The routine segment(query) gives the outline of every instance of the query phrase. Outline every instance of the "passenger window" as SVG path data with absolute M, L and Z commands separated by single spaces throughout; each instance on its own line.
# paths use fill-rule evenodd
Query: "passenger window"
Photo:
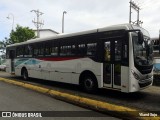
M 97 43 L 88 43 L 87 46 L 87 55 L 90 56 L 95 56 L 96 52 L 96 49 Z
M 38 49 L 38 56 L 43 56 L 44 50 L 42 46 L 39 48 Z
M 123 52 L 124 59 L 127 59 L 128 55 L 127 56 L 128 47 L 125 43 L 123 50 L 124 48 L 124 54 Z
M 71 54 L 69 55 L 76 55 L 77 51 L 76 49 L 76 45 L 72 45 L 71 48 Z
M 51 50 L 51 55 L 54 56 L 58 56 L 58 47 L 52 47 Z
M 33 54 L 35 57 L 39 56 L 43 56 L 44 54 L 44 49 L 42 44 L 35 44 L 34 47 Z
M 86 55 L 87 51 L 86 46 L 85 44 L 79 44 L 78 47 L 78 55 Z
M 105 49 L 104 47 L 105 51 L 105 56 L 104 54 L 105 61 L 109 61 L 108 62 L 111 60 L 111 56 L 110 51 L 111 53 L 110 47 L 111 43 L 110 45 L 110 41 L 106 41 L 108 42 L 105 42 L 105 47 L 104 45 Z
M 26 45 L 24 48 L 24 57 L 32 57 L 32 51 L 33 49 L 31 45 Z
M 22 46 L 18 47 L 17 46 L 16 53 L 16 57 L 19 57 L 17 58 L 22 57 L 23 57 L 23 53 L 24 47 Z
M 38 48 L 36 46 L 33 51 L 34 51 L 33 54 L 35 57 L 38 56 Z
M 44 52 L 45 56 L 51 56 L 52 44 L 52 42 L 47 42 L 46 41 L 45 46 Z
M 45 56 L 51 56 L 51 48 L 50 47 L 46 47 L 45 50 Z
M 76 54 L 76 49 L 75 51 L 76 47 L 75 45 L 70 45 L 68 46 L 61 46 L 60 49 L 60 56 L 72 56 Z
M 119 41 L 115 41 L 115 61 L 121 61 L 121 57 L 122 45 L 122 41 L 120 39 Z
M 60 56 L 66 56 L 67 54 L 67 50 L 68 52 L 67 48 L 68 50 L 67 46 L 61 46 L 60 49 Z

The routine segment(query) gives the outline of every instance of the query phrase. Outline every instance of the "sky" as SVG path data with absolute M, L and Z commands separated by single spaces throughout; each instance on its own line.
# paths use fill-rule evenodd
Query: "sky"
M 44 13 L 44 14 L 40 16 L 40 21 L 44 21 L 44 25 L 40 28 L 45 29 L 51 29 L 56 31 L 60 33 L 62 32 L 62 19 L 63 11 L 67 11 L 67 14 L 64 15 L 64 33 L 70 33 L 100 28 L 112 25 L 118 24 L 129 23 L 129 0 L 0 0 L 0 41 L 4 40 L 5 37 L 9 37 L 9 35 L 12 29 L 12 24 L 15 30 L 17 24 L 24 27 L 28 27 L 32 29 L 36 29 L 35 25 L 32 22 L 32 20 L 36 19 L 36 14 L 33 12 L 29 12 L 32 10 L 38 10 Z M 149 31 L 151 37 L 159 37 L 160 21 L 160 13 L 159 15 L 160 7 L 160 0 L 133 0 L 140 8 L 140 20 L 143 21 L 142 27 Z M 132 8 L 132 21 L 136 21 L 137 17 L 137 13 Z M 13 15 L 14 17 L 14 25 L 13 22 Z M 9 19 L 6 18 L 9 17 Z

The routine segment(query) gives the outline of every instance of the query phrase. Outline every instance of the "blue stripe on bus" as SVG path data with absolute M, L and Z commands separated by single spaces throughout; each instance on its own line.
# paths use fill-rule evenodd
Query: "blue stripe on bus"
M 16 67 L 23 64 L 28 65 L 33 65 L 38 64 L 42 61 L 34 59 L 33 59 L 20 59 L 16 61 L 15 66 Z

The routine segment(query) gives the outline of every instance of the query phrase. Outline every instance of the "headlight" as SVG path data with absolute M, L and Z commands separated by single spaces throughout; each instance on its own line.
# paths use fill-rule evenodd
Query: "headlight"
M 140 80 L 140 78 L 138 74 L 133 70 L 131 70 L 132 73 L 135 79 Z

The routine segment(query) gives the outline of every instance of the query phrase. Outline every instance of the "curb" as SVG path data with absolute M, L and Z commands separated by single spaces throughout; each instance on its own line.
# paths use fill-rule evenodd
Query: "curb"
M 120 118 L 133 119 L 150 120 L 160 120 L 160 117 L 141 117 L 140 118 L 139 113 L 147 113 L 145 112 L 137 109 L 121 106 L 120 106 L 108 103 L 100 101 L 87 98 L 74 95 L 50 89 L 38 86 L 37 86 L 23 82 L 21 82 L 9 79 L 3 78 L 0 77 L 0 81 L 1 81 L 12 84 L 33 90 L 41 93 L 49 95 L 57 99 L 64 101 L 81 106 L 86 108 L 86 107 L 91 109 L 94 110 L 109 114 L 113 116 L 116 116 Z

